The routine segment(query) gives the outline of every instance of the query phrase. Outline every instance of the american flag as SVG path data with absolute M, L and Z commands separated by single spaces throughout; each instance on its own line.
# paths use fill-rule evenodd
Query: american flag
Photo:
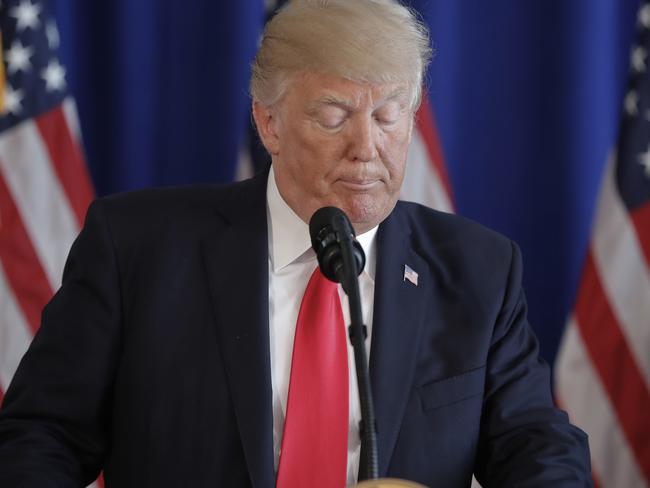
M 418 284 L 418 273 L 413 270 L 410 266 L 406 265 L 404 265 L 404 276 L 403 281 L 407 281 L 407 280 L 417 287 Z
M 574 309 L 564 336 L 556 364 L 556 392 L 559 403 L 567 409 L 573 422 L 589 434 L 594 476 L 597 485 L 604 487 L 650 487 L 650 74 L 648 70 L 650 47 L 650 5 L 647 1 L 642 4 L 638 18 L 637 44 L 632 48 L 629 86 L 624 102 L 624 111 L 617 144 L 607 163 L 601 186 L 592 233 Z
M 0 401 L 40 322 L 41 309 L 59 287 L 65 259 L 73 240 L 79 232 L 88 205 L 94 193 L 82 154 L 79 126 L 74 103 L 67 90 L 65 71 L 57 55 L 59 40 L 57 28 L 45 2 L 32 0 L 3 0 L 0 6 L 0 26 L 4 72 L 0 84 L 3 88 L 3 108 L 0 117 Z

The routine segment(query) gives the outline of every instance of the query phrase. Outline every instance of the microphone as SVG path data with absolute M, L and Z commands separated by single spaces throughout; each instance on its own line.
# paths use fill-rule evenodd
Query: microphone
M 365 265 L 365 254 L 360 244 L 355 238 L 355 232 L 347 215 L 341 210 L 335 207 L 323 207 L 316 211 L 311 218 L 309 224 L 309 230 L 313 248 L 316 253 L 319 265 L 324 276 L 330 280 L 342 284 L 346 294 L 350 294 L 348 281 L 357 277 L 362 271 Z M 351 244 L 354 264 L 354 269 L 346 269 L 343 248 L 347 246 L 347 242 Z
M 341 283 L 344 290 L 347 295 L 350 313 L 350 323 L 348 330 L 350 340 L 353 345 L 362 419 L 360 424 L 361 452 L 359 480 L 373 480 L 378 478 L 378 458 L 376 424 L 365 342 L 367 335 L 366 327 L 363 323 L 358 277 L 365 264 L 365 254 L 360 244 L 355 238 L 355 233 L 348 217 L 343 211 L 335 207 L 323 207 L 315 212 L 310 219 L 309 228 L 313 247 L 317 255 L 320 269 L 325 276 L 332 281 Z

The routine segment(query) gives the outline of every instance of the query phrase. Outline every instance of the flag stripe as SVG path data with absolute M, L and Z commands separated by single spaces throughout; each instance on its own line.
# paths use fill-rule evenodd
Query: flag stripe
M 636 363 L 610 306 L 600 281 L 592 255 L 589 252 L 586 263 L 575 310 L 577 323 L 586 348 L 615 410 L 621 427 L 645 477 L 650 481 L 650 395 L 642 375 Z
M 81 131 L 75 100 L 70 95 L 64 99 L 62 106 L 65 118 L 73 139 L 79 147 L 83 148 Z
M 0 259 L 7 276 L 7 282 L 14 293 L 30 328 L 35 333 L 39 325 L 42 306 L 52 297 L 52 289 L 32 245 L 9 190 L 0 172 L 0 208 L 2 209 L 0 235 Z M 8 321 L 3 327 L 8 326 Z
M 647 486 L 626 440 L 620 428 L 609 398 L 606 394 L 586 350 L 574 317 L 571 317 L 561 344 L 556 365 L 557 397 L 561 406 L 568 411 L 571 421 L 588 433 L 593 470 L 597 472 L 595 484 L 605 487 L 635 487 L 642 488 Z
M 650 203 L 647 203 L 630 214 L 631 220 L 636 232 L 640 247 L 647 263 L 650 263 Z
M 441 182 L 444 192 L 451 203 L 450 207 L 453 207 L 453 193 L 451 184 L 449 179 L 436 125 L 435 120 L 428 98 L 425 93 L 416 117 L 416 126 L 424 142 L 428 152 L 429 157 L 427 158 L 432 165 L 437 179 Z
M 650 389 L 650 332 L 648 325 L 650 313 L 650 274 L 636 232 L 617 190 L 615 180 L 616 157 L 611 156 L 608 161 L 599 198 L 592 241 L 594 260 L 604 288 L 605 296 L 630 349 L 635 361 L 640 369 L 647 389 Z
M 593 488 L 600 488 L 601 485 L 599 481 L 599 477 L 598 477 L 594 467 L 592 465 L 592 474 Z
M 406 200 L 417 202 L 442 211 L 453 212 L 453 205 L 442 183 L 435 172 L 435 168 L 431 163 L 422 135 L 419 130 L 414 130 L 408 156 L 408 160 L 401 192 L 401 197 Z
M 0 325 L 0 369 L 0 393 L 6 390 L 24 353 L 27 349 L 31 340 L 32 330 L 27 323 L 7 279 L 5 271 L 0 261 Z
M 77 219 L 77 225 L 82 226 L 86 211 L 93 197 L 94 191 L 79 147 L 73 139 L 62 107 L 58 106 L 48 112 L 40 115 L 35 119 L 36 124 L 44 142 L 58 178 L 62 185 Z
M 79 229 L 79 225 L 60 183 L 52 167 L 46 148 L 34 123 L 26 121 L 0 135 L 0 167 L 27 232 L 52 289 L 59 288 L 66 256 Z M 29 152 L 23 149 L 29 147 Z

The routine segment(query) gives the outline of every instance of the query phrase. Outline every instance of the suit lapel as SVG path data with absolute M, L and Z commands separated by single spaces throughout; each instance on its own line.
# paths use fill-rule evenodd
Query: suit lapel
M 272 424 L 273 426 L 268 315 L 268 255 L 265 188 L 267 175 L 263 174 L 228 191 L 220 203 L 214 229 L 204 240 L 202 248 L 217 327 L 217 332 L 244 452 L 253 487 L 272 487 L 274 483 Z
M 398 205 L 391 215 L 381 224 L 378 234 L 377 266 L 370 365 L 371 380 L 376 413 L 378 438 L 379 468 L 380 476 L 385 475 L 393 451 L 412 385 L 419 336 L 427 301 L 431 301 L 432 277 L 428 264 L 412 249 L 410 238 L 411 229 L 406 215 Z M 404 277 L 405 264 L 417 273 L 417 286 Z

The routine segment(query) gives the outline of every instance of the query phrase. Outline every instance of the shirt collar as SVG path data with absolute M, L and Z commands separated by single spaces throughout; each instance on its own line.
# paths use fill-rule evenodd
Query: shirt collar
M 309 259 L 316 259 L 311 246 L 308 224 L 302 221 L 283 199 L 279 192 L 275 179 L 273 165 L 271 165 L 267 183 L 267 208 L 268 214 L 269 254 L 273 271 L 277 272 L 303 256 Z M 376 235 L 378 227 L 374 228 L 356 237 L 366 254 L 366 264 L 364 271 L 374 282 L 375 270 Z

